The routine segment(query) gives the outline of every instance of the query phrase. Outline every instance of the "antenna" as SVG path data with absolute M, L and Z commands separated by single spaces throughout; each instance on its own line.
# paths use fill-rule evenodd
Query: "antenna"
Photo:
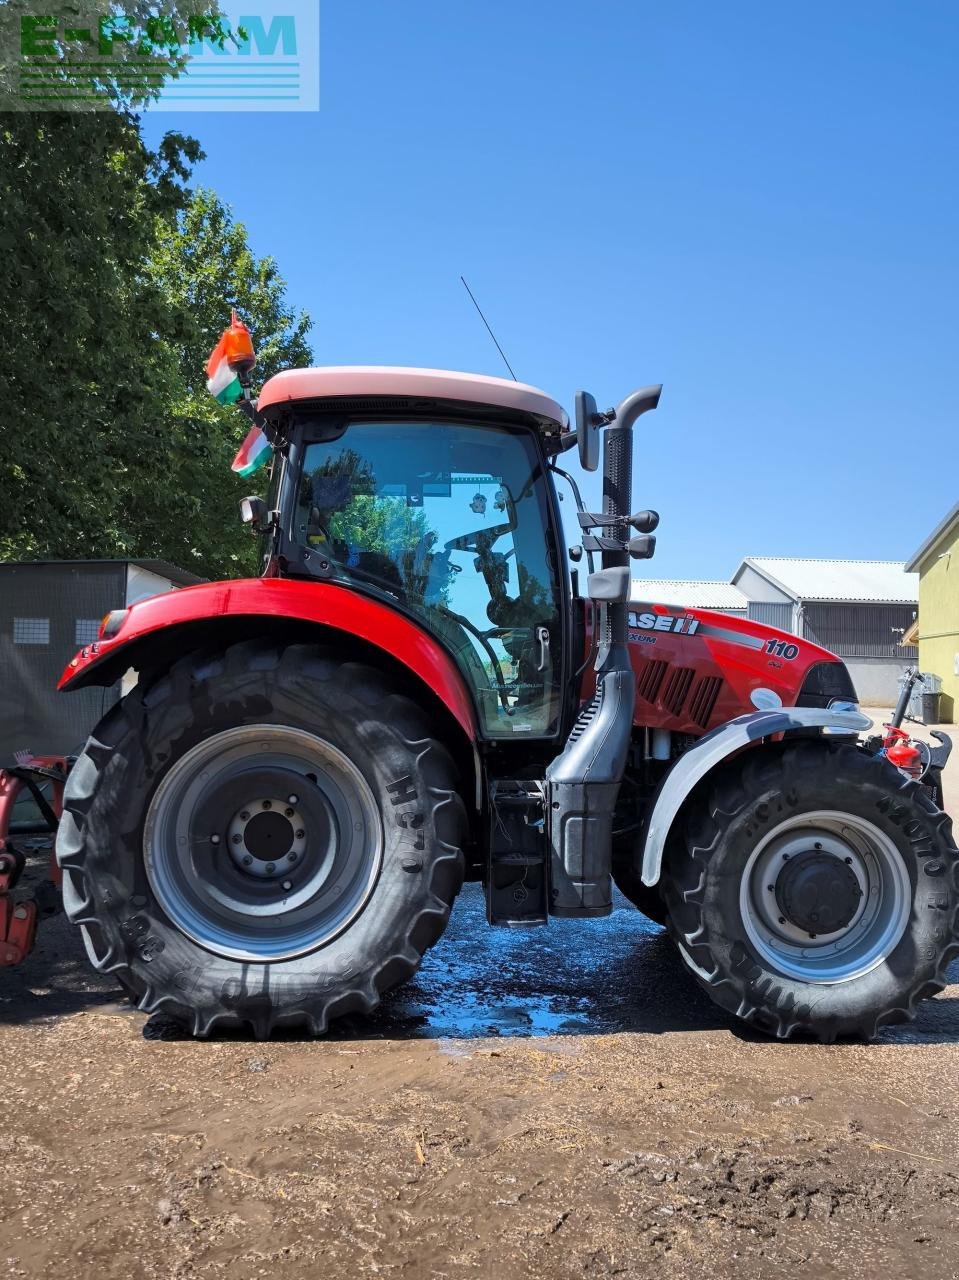
M 464 277 L 462 274 L 460 278 L 466 290 L 506 366 L 514 381 L 518 380 L 504 352 L 490 326 L 483 312 Z

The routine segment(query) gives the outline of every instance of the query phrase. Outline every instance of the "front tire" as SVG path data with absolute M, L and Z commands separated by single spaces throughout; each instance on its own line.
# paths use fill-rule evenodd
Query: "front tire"
M 219 1028 L 248 1026 L 262 1039 L 278 1027 L 303 1026 L 320 1035 L 335 1015 L 373 1010 L 384 991 L 413 974 L 425 950 L 441 936 L 463 877 L 463 811 L 452 761 L 419 708 L 376 670 L 319 647 L 250 642 L 211 656 L 190 655 L 145 690 L 138 685 L 98 726 L 69 777 L 57 845 L 67 913 L 81 928 L 89 957 L 98 969 L 115 976 L 145 1012 L 165 1011 L 200 1036 Z
M 959 952 L 959 856 L 948 819 L 917 786 L 886 762 L 866 755 L 853 745 L 808 741 L 749 752 L 726 768 L 687 816 L 683 839 L 672 846 L 662 879 L 671 932 L 689 968 L 717 1004 L 779 1039 L 804 1034 L 826 1042 L 841 1037 L 871 1038 L 882 1025 L 914 1018 L 917 1003 L 944 988 L 946 964 Z

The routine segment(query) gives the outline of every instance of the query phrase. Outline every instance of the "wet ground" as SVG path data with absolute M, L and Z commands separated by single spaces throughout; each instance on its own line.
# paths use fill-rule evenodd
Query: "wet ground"
M 959 1272 L 959 964 L 950 971 L 952 985 L 905 1027 L 885 1029 L 877 1044 L 825 1046 L 766 1043 L 719 1012 L 687 977 L 664 933 L 624 903 L 604 922 L 554 922 L 548 929 L 514 933 L 487 929 L 479 888 L 465 888 L 447 932 L 411 983 L 391 995 L 376 1016 L 344 1022 L 327 1040 L 185 1042 L 163 1018 L 145 1019 L 87 967 L 78 938 L 61 918 L 45 923 L 37 951 L 23 968 L 0 970 L 0 1048 L 7 1104 L 0 1132 L 0 1272 L 13 1276 L 192 1277 L 290 1275 L 445 1277 L 769 1276 L 956 1277 Z

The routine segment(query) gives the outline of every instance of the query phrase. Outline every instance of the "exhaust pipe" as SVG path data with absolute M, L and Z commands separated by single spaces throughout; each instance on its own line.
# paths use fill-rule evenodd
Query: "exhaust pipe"
M 602 568 L 588 578 L 588 595 L 598 610 L 600 640 L 595 661 L 596 687 L 592 700 L 580 713 L 563 751 L 546 770 L 547 821 L 550 845 L 550 911 L 560 917 L 606 916 L 612 909 L 611 852 L 613 818 L 631 737 L 635 700 L 635 678 L 628 655 L 627 626 L 630 583 L 630 544 L 633 425 L 643 413 L 658 407 L 662 386 L 650 386 L 630 394 L 610 413 L 604 439 L 602 516 L 586 514 L 580 519 L 584 529 L 599 528 L 602 535 L 583 538 L 588 549 L 600 551 Z M 651 556 L 656 541 L 649 537 L 638 554 Z M 656 520 L 645 513 L 639 528 L 654 529 Z

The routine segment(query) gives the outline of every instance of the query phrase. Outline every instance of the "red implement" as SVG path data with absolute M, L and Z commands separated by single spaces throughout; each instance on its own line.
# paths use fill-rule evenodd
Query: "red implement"
M 31 793 L 49 829 L 54 832 L 62 811 L 63 791 L 68 762 L 62 757 L 34 757 L 26 755 L 14 766 L 0 771 L 0 967 L 18 964 L 30 953 L 35 941 L 38 914 L 37 903 L 31 900 L 14 902 L 13 892 L 22 873 L 25 861 L 24 855 L 9 841 L 9 829 L 15 804 L 24 789 Z M 52 849 L 50 859 L 50 880 L 59 885 L 60 875 Z M 42 787 L 45 782 L 50 784 L 50 797 L 43 795 Z

